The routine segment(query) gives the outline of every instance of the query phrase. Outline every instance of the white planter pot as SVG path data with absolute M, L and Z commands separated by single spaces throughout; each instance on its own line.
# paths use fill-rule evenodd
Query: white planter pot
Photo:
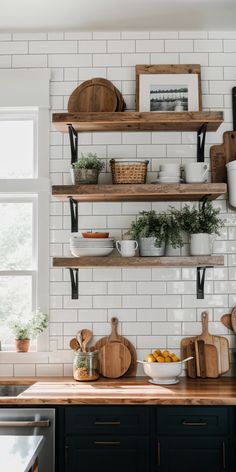
M 228 192 L 229 194 L 229 203 L 234 207 L 236 207 L 236 163 L 234 160 L 226 165 L 227 171 Z
M 161 247 L 156 247 L 155 244 L 155 238 L 153 237 L 146 238 L 142 237 L 140 237 L 138 242 L 139 244 L 139 248 L 140 256 L 147 257 L 155 257 L 164 256 L 165 252 L 165 243 L 163 243 Z
M 209 234 L 207 233 L 200 233 L 196 234 L 191 234 L 190 237 L 190 254 L 193 256 L 207 255 L 211 255 L 211 239 Z

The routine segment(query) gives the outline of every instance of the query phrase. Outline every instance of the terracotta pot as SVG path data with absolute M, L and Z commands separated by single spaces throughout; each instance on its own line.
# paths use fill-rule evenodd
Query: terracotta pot
M 28 352 L 30 343 L 30 339 L 16 339 L 15 342 L 16 348 L 16 352 Z

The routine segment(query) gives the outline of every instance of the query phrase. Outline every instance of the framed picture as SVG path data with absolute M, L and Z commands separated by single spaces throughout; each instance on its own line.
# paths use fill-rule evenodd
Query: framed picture
M 145 112 L 181 112 L 202 111 L 201 88 L 201 72 L 200 65 L 136 65 L 136 111 Z

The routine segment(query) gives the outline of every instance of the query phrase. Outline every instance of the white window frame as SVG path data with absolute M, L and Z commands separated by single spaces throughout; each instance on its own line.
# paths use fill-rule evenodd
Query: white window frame
M 0 179 L 0 201 L 32 201 L 34 218 L 33 225 L 33 233 L 35 237 L 33 241 L 33 265 L 32 270 L 14 271 L 0 271 L 0 275 L 32 275 L 32 297 L 34 305 L 33 309 L 38 307 L 49 314 L 49 197 L 49 111 L 48 107 L 11 107 L 0 108 L 0 120 L 22 120 L 33 119 L 34 123 L 34 173 L 33 178 L 19 179 Z M 47 328 L 37 339 L 37 352 L 49 350 L 49 337 Z

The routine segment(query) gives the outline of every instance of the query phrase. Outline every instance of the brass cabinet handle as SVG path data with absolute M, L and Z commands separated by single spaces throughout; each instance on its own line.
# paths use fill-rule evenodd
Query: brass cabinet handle
M 122 423 L 119 421 L 96 421 L 95 420 L 94 425 L 119 425 Z
M 48 419 L 46 420 L 42 420 L 36 421 L 32 420 L 24 421 L 10 421 L 12 420 L 4 421 L 0 421 L 0 427 L 5 427 L 9 428 L 12 427 L 16 428 L 21 427 L 27 428 L 28 427 L 48 428 L 50 425 L 50 420 Z
M 160 441 L 158 441 L 157 444 L 157 465 L 160 466 L 161 464 L 161 448 Z
M 119 445 L 120 443 L 120 441 L 94 441 L 94 444 L 97 445 Z
M 222 458 L 223 468 L 225 471 L 226 467 L 226 450 L 225 443 L 223 440 L 222 445 Z
M 209 424 L 206 422 L 194 422 L 182 421 L 182 425 L 187 426 L 206 426 Z

